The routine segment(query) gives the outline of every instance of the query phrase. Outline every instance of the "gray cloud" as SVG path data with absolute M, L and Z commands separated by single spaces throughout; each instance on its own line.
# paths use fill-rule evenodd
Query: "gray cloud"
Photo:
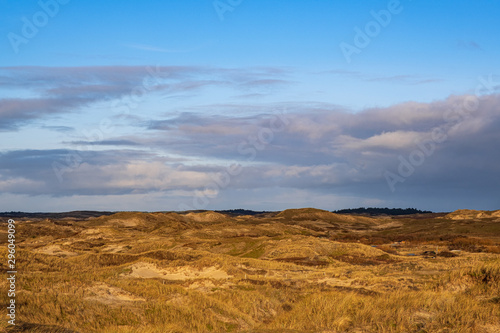
M 112 140 L 90 141 L 78 141 L 64 142 L 65 144 L 69 144 L 79 146 L 93 145 L 98 146 L 137 146 L 141 144 L 129 140 L 125 140 L 121 139 L 123 140 Z
M 500 185 L 498 170 L 500 159 L 497 144 L 500 140 L 500 94 L 492 94 L 479 97 L 466 95 L 454 96 L 430 103 L 408 102 L 382 108 L 370 108 L 354 113 L 334 104 L 294 101 L 269 104 L 218 104 L 189 106 L 172 113 L 159 114 L 154 120 L 145 115 L 136 115 L 123 120 L 136 131 L 92 141 L 76 137 L 72 128 L 44 125 L 40 127 L 60 132 L 71 131 L 72 138 L 61 143 L 73 149 L 64 150 L 5 150 L 0 153 L 0 192 L 13 195 L 44 195 L 57 197 L 131 195 L 158 193 L 188 197 L 196 191 L 214 196 L 212 184 L 226 174 L 229 166 L 237 162 L 243 166 L 241 173 L 231 177 L 222 190 L 232 193 L 247 191 L 282 195 L 288 191 L 327 197 L 369 198 L 404 206 L 418 202 L 420 208 L 433 209 L 459 207 L 484 208 L 500 204 L 497 193 Z M 12 76 L 12 88 L 25 90 L 30 97 L 19 97 L 0 100 L 0 129 L 14 130 L 27 123 L 78 110 L 93 103 L 120 98 L 146 82 L 150 92 L 160 92 L 167 96 L 189 93 L 211 86 L 249 87 L 256 88 L 286 84 L 287 71 L 269 68 L 249 69 L 245 70 L 189 67 L 170 67 L 152 68 L 163 74 L 158 81 L 151 80 L 145 67 L 34 68 L 0 68 L 0 85 L 6 86 Z M 422 145 L 432 150 L 403 182 L 399 182 L 394 193 L 390 191 L 384 175 L 387 171 L 397 174 L 402 159 L 409 160 L 416 151 L 423 151 Z M 384 79 L 416 82 L 422 78 L 392 77 Z M 445 140 L 433 140 L 436 129 L 446 136 Z
M 65 133 L 72 132 L 76 129 L 75 128 L 67 126 L 58 126 L 42 125 L 41 128 L 43 129 L 47 129 L 53 131 Z
M 13 99 L 4 99 L 0 100 L 0 130 L 16 130 L 20 124 L 45 116 L 53 115 L 64 111 L 64 110 L 79 106 L 83 100 L 79 100 L 67 98 L 56 99 L 50 98 L 40 98 L 24 99 L 17 98 Z
M 164 157 L 160 157 L 148 152 L 132 150 L 85 151 L 65 150 L 24 150 L 4 153 L 0 154 L 0 191 L 5 193 L 20 194 L 61 196 L 84 195 L 106 195 L 136 193 L 177 189 L 192 189 L 202 186 L 209 181 L 208 172 L 196 171 L 179 163 L 186 160 Z M 62 182 L 58 180 L 56 173 L 60 173 Z
M 477 109 L 469 111 L 457 109 L 471 96 L 452 96 L 445 100 L 432 103 L 405 103 L 386 108 L 370 109 L 355 114 L 347 113 L 332 106 L 330 110 L 310 107 L 304 104 L 290 112 L 281 113 L 282 121 L 267 142 L 259 141 L 259 133 L 266 129 L 271 129 L 271 120 L 276 119 L 276 105 L 261 108 L 262 113 L 252 116 L 208 116 L 204 114 L 187 113 L 168 120 L 151 121 L 142 136 L 119 137 L 92 143 L 103 146 L 134 146 L 138 149 L 78 152 L 66 151 L 16 151 L 2 154 L 0 166 L 0 191 L 21 194 L 48 194 L 57 196 L 78 195 L 103 195 L 179 191 L 203 191 L 226 173 L 229 165 L 239 162 L 244 166 L 240 175 L 232 177 L 224 190 L 255 190 L 285 188 L 322 193 L 377 198 L 386 202 L 420 200 L 430 207 L 438 194 L 480 206 L 495 200 L 500 181 L 498 177 L 500 158 L 497 147 L 500 137 L 500 95 L 481 96 Z M 433 129 L 440 129 L 447 136 L 446 140 L 433 144 L 433 151 L 397 189 L 395 193 L 390 192 L 384 176 L 385 171 L 397 172 L 401 156 L 406 159 L 432 137 Z M 58 183 L 52 169 L 53 161 L 62 162 L 71 153 L 81 155 L 81 164 L 63 174 L 63 183 Z
M 0 99 L 0 130 L 16 130 L 34 120 L 47 118 L 57 114 L 77 112 L 82 108 L 98 102 L 116 100 L 128 95 L 135 96 L 141 96 L 148 93 L 159 92 L 165 97 L 196 91 L 205 87 L 214 86 L 241 86 L 243 90 L 251 86 L 255 89 L 284 84 L 285 81 L 276 77 L 284 74 L 281 70 L 269 68 L 231 69 L 203 67 L 171 66 L 114 66 L 92 67 L 26 67 L 0 67 L 0 87 L 5 90 L 14 89 L 23 90 L 25 94 L 31 97 Z

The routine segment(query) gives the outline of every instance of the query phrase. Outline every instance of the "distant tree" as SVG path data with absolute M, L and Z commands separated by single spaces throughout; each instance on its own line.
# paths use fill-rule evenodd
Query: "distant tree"
M 362 207 L 358 208 L 352 209 L 345 209 L 333 211 L 334 213 L 343 214 L 369 215 L 371 216 L 382 215 L 406 215 L 419 214 L 432 213 L 432 211 L 426 211 L 420 210 L 413 208 L 408 208 L 404 209 L 400 208 L 380 208 L 370 207 L 368 208 Z
M 270 213 L 267 211 L 257 211 L 242 209 L 231 209 L 227 210 L 220 210 L 216 211 L 216 212 L 233 216 L 252 215 L 257 215 L 265 213 Z

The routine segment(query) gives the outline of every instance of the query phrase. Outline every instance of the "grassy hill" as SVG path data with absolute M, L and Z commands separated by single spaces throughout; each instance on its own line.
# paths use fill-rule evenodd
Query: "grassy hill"
M 178 213 L 166 212 L 148 213 L 122 212 L 100 216 L 53 216 L 49 218 L 17 216 L 18 276 L 16 299 L 19 303 L 18 324 L 14 329 L 2 321 L 0 328 L 7 332 L 462 332 L 498 332 L 500 328 L 500 219 L 498 212 L 459 211 L 448 214 L 422 214 L 402 216 L 362 216 L 341 214 L 310 208 L 273 213 L 237 214 L 207 211 Z M 7 235 L 7 227 L 0 229 L 1 243 L 6 244 Z M 0 293 L 4 311 L 8 300 L 7 293 Z M 1 252 L 7 257 L 6 246 L 2 246 Z M 7 268 L 5 259 L 1 264 L 5 272 Z M 8 290 L 5 278 L 0 284 Z

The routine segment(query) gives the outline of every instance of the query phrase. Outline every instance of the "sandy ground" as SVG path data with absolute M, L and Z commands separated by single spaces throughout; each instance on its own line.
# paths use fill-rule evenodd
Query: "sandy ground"
M 121 289 L 116 287 L 110 286 L 104 283 L 97 283 L 92 287 L 88 289 L 88 290 L 92 296 L 87 297 L 84 299 L 92 301 L 96 301 L 107 304 L 114 304 L 118 303 L 139 301 L 142 302 L 146 301 L 146 299 L 132 295 L 132 294 Z
M 75 256 L 79 254 L 77 253 L 63 250 L 60 245 L 50 245 L 43 247 L 35 250 L 36 252 L 45 254 L 63 257 L 66 257 Z
M 175 269 L 160 269 L 154 264 L 143 262 L 137 262 L 129 267 L 133 270 L 127 277 L 140 278 L 158 278 L 170 280 L 187 280 L 208 278 L 213 279 L 226 279 L 232 277 L 225 272 L 213 266 L 199 270 L 188 267 L 183 267 Z
M 101 250 L 102 252 L 113 253 L 119 253 L 127 249 L 127 246 L 125 245 L 105 245 Z

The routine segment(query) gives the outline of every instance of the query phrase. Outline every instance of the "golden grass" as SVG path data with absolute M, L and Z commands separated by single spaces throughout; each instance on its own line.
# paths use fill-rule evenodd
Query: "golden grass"
M 494 248 L 499 246 L 495 237 L 472 233 L 465 237 L 453 231 L 462 220 L 435 220 L 436 226 L 448 228 L 448 238 L 432 241 L 432 237 L 413 238 L 397 246 L 389 246 L 393 241 L 407 239 L 404 233 L 417 228 L 414 220 L 373 220 L 361 233 L 357 219 L 346 220 L 335 236 L 330 230 L 322 231 L 332 221 L 304 220 L 307 214 L 318 216 L 317 211 L 300 211 L 300 221 L 285 220 L 291 212 L 274 217 L 233 219 L 209 214 L 201 215 L 202 223 L 194 226 L 193 217 L 158 213 L 144 216 L 139 213 L 114 215 L 67 224 L 39 221 L 40 237 L 27 229 L 38 224 L 31 222 L 20 228 L 18 248 L 18 329 L 28 332 L 72 331 L 77 332 L 381 332 L 465 332 L 491 333 L 500 331 L 500 257 Z M 160 271 L 174 271 L 181 269 L 189 273 L 190 279 L 142 278 L 129 276 L 135 263 L 150 263 Z M 54 245 L 78 255 L 70 257 L 39 252 L 38 249 Z M 454 256 L 425 257 L 419 254 L 430 250 L 446 253 L 458 247 L 462 250 Z M 209 272 L 211 267 L 226 273 L 228 278 L 195 277 L 200 272 Z M 385 223 L 397 226 L 399 231 L 378 227 Z M 6 292 L 0 294 L 0 302 L 6 306 L 8 299 Z M 5 320 L 0 323 L 0 329 L 11 331 Z M 371 239 L 381 240 L 377 247 L 369 245 Z M 351 241 L 334 241 L 348 234 Z M 422 220 L 426 228 L 433 225 L 431 220 Z M 7 253 L 4 245 L 0 251 L 4 259 Z M 0 285 L 6 291 L 7 281 L 1 280 Z M 132 218 L 133 223 L 116 221 Z M 171 232 L 163 232 L 167 226 Z

